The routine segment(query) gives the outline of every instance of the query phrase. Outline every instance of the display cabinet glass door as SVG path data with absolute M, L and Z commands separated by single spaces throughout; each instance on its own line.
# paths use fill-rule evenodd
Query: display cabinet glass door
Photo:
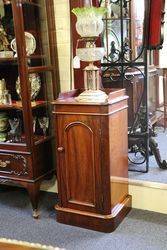
M 22 70 L 20 70 L 21 74 L 18 75 L 18 80 L 16 83 L 17 92 L 20 97 L 24 96 L 23 107 L 24 105 L 24 113 L 23 113 L 25 124 L 29 123 L 26 130 L 27 140 L 28 145 L 32 145 L 46 140 L 49 135 L 50 121 L 50 101 L 53 100 L 53 96 L 55 92 L 55 85 L 53 88 L 53 78 L 55 81 L 55 70 L 53 60 L 50 55 L 51 48 L 51 36 L 49 32 L 48 14 L 51 1 L 48 1 L 48 7 L 45 0 L 41 0 L 39 1 L 23 1 L 19 8 L 17 8 L 17 4 L 13 4 L 13 8 L 16 8 L 14 20 L 17 24 L 15 27 L 17 35 L 11 42 L 11 47 L 15 54 L 15 57 L 19 56 L 19 65 L 20 69 L 24 69 L 24 75 Z M 19 20 L 16 19 L 19 14 L 20 16 Z
M 14 24 L 12 6 L 11 4 L 4 4 L 4 1 L 1 0 L 0 3 L 0 147 L 2 147 L 9 150 L 13 148 L 13 146 L 22 147 L 26 147 L 25 140 L 25 135 L 23 113 L 23 108 L 21 94 L 18 94 L 17 84 L 18 80 L 19 71 L 18 62 L 18 58 L 11 48 L 11 44 L 15 36 Z

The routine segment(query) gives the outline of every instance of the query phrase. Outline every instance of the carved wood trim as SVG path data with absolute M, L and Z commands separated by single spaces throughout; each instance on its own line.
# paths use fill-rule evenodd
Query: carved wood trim
M 69 129 L 74 126 L 80 125 L 88 128 L 91 132 L 93 135 L 93 132 L 91 128 L 86 124 L 84 122 L 78 121 L 74 121 L 76 122 L 72 122 L 66 126 L 64 130 L 65 130 L 65 132 Z
M 0 178 L 0 184 L 11 184 L 9 183 L 13 184 L 16 184 L 16 181 L 12 181 L 14 180 Z
M 7 170 L 3 171 L 2 172 L 0 168 L 0 172 L 3 173 L 13 175 L 20 176 L 24 175 L 28 175 L 28 165 L 27 160 L 24 156 L 20 155 L 16 154 L 18 155 L 12 154 L 4 154 L 0 153 L 0 157 L 1 156 L 5 157 L 6 156 L 8 161 L 10 161 L 11 166 L 13 162 L 14 163 L 16 164 L 16 161 L 18 165 L 18 161 L 22 161 L 21 162 L 19 166 L 20 166 L 20 171 L 15 169 L 12 169 L 12 166 L 10 170 L 10 165 L 9 168 Z

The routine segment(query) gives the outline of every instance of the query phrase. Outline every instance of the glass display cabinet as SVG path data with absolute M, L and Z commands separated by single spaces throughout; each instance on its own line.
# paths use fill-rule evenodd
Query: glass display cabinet
M 0 0 L 0 184 L 6 184 L 11 183 L 20 184 L 28 190 L 33 209 L 33 216 L 38 218 L 38 198 L 41 181 L 52 176 L 54 170 L 52 164 L 52 127 L 50 113 L 50 101 L 56 98 L 58 90 L 56 83 L 56 64 L 55 59 L 56 55 L 55 44 L 55 29 L 54 8 L 52 0 L 14 0 L 10 1 Z

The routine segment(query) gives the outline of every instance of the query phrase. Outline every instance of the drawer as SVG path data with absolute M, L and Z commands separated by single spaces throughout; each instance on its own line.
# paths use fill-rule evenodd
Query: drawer
M 6 153 L 0 153 L 0 175 L 6 174 L 4 175 L 6 175 L 27 177 L 30 175 L 31 163 L 31 157 L 23 155 L 18 154 Z

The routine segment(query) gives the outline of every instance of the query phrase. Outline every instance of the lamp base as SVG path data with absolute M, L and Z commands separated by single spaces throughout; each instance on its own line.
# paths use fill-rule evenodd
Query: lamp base
M 75 98 L 75 100 L 79 102 L 94 103 L 104 103 L 108 101 L 108 95 L 104 92 L 100 90 L 85 90 L 85 91 L 81 93 L 78 97 Z

